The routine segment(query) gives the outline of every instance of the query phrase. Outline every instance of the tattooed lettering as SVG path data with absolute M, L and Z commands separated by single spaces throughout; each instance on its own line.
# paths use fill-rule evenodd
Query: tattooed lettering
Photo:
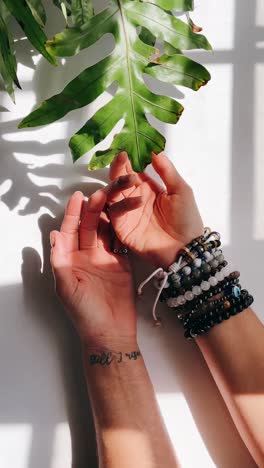
M 122 361 L 123 355 L 122 357 L 122 352 L 118 352 L 120 353 L 116 353 L 118 354 L 118 358 L 117 363 L 121 363 Z
M 109 366 L 113 360 L 113 353 L 111 352 L 104 352 L 100 354 L 94 354 L 90 355 L 90 364 L 92 365 L 99 364 L 103 366 Z
M 108 351 L 110 352 L 95 353 L 90 355 L 89 358 L 89 362 L 91 366 L 98 365 L 105 366 L 110 366 L 113 361 L 114 361 L 119 364 L 124 361 L 127 360 L 131 361 L 132 360 L 136 361 L 141 355 L 140 351 L 133 351 L 129 353 L 115 352 Z
M 140 352 L 138 351 L 134 351 L 130 353 L 128 353 L 124 354 L 130 359 L 128 360 L 138 360 L 136 359 L 140 356 Z

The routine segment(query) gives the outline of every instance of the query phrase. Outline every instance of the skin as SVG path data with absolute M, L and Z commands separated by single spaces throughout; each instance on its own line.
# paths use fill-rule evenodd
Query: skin
M 252 309 L 248 309 L 215 327 L 208 333 L 197 338 L 196 342 L 205 359 L 213 377 L 228 408 L 238 430 L 258 467 L 264 467 L 264 344 L 264 327 Z
M 108 200 L 111 206 L 110 211 L 111 221 L 118 238 L 132 250 L 153 264 L 159 266 L 168 267 L 175 259 L 179 250 L 193 239 L 203 234 L 204 226 L 191 188 L 179 174 L 171 161 L 163 154 L 158 155 L 152 154 L 152 166 L 164 183 L 165 187 L 160 185 L 145 173 L 137 174 L 133 171 L 126 153 L 120 153 L 111 164 L 110 173 L 110 179 L 114 180 L 121 176 L 128 177 L 135 185 L 127 190 L 108 194 Z M 130 204 L 132 199 L 137 199 L 141 206 L 130 212 Z
M 183 180 L 173 165 L 165 155 L 152 155 L 152 165 L 165 184 L 165 188 L 161 188 L 145 174 L 134 175 L 126 154 L 122 153 L 116 157 L 111 166 L 110 176 L 113 181 L 121 176 L 134 177 L 134 187 L 114 193 L 109 192 L 110 214 L 111 220 L 119 239 L 139 255 L 160 266 L 167 267 L 174 261 L 182 246 L 203 233 L 203 224 L 191 189 Z M 238 430 L 256 463 L 260 467 L 264 466 L 264 332 L 263 325 L 251 309 L 247 310 L 213 328 L 205 334 L 197 338 L 196 342 L 223 397 Z M 130 211 L 130 199 L 137 196 L 141 196 L 139 208 L 134 211 Z
M 119 337 L 130 340 L 135 340 L 136 335 L 135 298 L 133 283 L 129 261 L 126 257 L 114 255 L 110 249 L 111 229 L 106 213 L 102 211 L 105 205 L 107 195 L 105 191 L 99 190 L 90 197 L 86 207 L 84 201 L 84 195 L 80 192 L 75 192 L 68 203 L 60 232 L 54 231 L 50 234 L 52 248 L 51 253 L 51 259 L 55 280 L 57 293 L 66 307 L 75 326 L 82 340 L 90 343 L 102 341 Z M 119 312 L 126 302 L 126 315 Z
M 117 190 L 131 188 L 131 182 L 121 180 L 113 183 L 105 190 L 99 190 L 90 197 L 86 207 L 82 192 L 74 193 L 68 204 L 60 231 L 51 231 L 51 262 L 55 278 L 56 290 L 76 328 L 82 342 L 84 368 L 88 391 L 95 422 L 100 468 L 132 468 L 139 466 L 150 468 L 177 468 L 178 464 L 173 448 L 163 423 L 152 385 L 137 343 L 136 332 L 136 313 L 133 280 L 127 256 L 114 255 L 111 249 L 112 228 L 104 209 L 109 189 L 112 194 Z M 108 364 L 102 364 L 101 358 L 106 355 L 114 357 Z M 100 362 L 94 365 L 94 356 L 100 357 Z M 139 206 L 132 201 L 130 208 Z

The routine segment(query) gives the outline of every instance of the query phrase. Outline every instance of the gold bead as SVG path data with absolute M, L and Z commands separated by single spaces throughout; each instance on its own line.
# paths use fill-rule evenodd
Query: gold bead
M 231 306 L 230 302 L 227 300 L 224 302 L 224 307 L 225 309 L 229 309 Z

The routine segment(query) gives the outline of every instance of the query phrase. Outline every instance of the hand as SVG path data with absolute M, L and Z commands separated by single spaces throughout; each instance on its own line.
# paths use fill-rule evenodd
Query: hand
M 82 192 L 75 192 L 71 198 L 66 209 L 60 232 L 56 231 L 51 231 L 51 259 L 56 285 L 56 291 L 67 309 L 81 338 L 89 345 L 101 343 L 106 346 L 113 343 L 123 341 L 134 342 L 136 338 L 136 321 L 133 282 L 128 259 L 123 256 L 114 255 L 110 249 L 111 226 L 108 217 L 103 211 L 106 201 L 107 195 L 105 190 L 99 190 L 90 197 L 86 208 L 83 210 L 84 198 Z M 84 213 L 80 224 L 81 213 Z
M 175 261 L 177 254 L 181 248 L 195 238 L 203 234 L 203 223 L 196 204 L 192 190 L 179 174 L 171 161 L 163 154 L 158 155 L 152 154 L 152 166 L 164 182 L 166 189 L 157 183 L 145 173 L 138 174 L 134 173 L 126 153 L 120 153 L 111 164 L 110 177 L 113 180 L 121 176 L 130 175 L 129 180 L 133 180 L 134 186 L 128 189 L 113 193 L 109 190 L 108 200 L 111 206 L 110 211 L 110 218 L 118 238 L 132 250 L 156 265 L 166 268 Z M 138 208 L 134 209 L 137 202 Z

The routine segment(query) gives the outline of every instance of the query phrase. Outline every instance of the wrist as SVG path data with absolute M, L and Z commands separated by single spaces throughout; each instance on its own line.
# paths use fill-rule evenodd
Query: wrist
M 83 353 L 86 356 L 92 353 L 97 352 L 102 352 L 120 351 L 126 352 L 138 349 L 138 345 L 136 332 L 133 334 L 123 334 L 117 335 L 111 334 L 107 335 L 107 334 L 85 337 L 81 341 Z
M 129 382 L 128 381 L 140 383 L 146 372 L 146 370 L 143 357 L 139 348 L 138 343 L 134 340 L 119 340 L 115 340 L 110 343 L 108 341 L 108 345 L 100 343 L 100 345 L 94 346 L 88 345 L 83 348 L 83 363 L 87 379 L 87 383 L 90 390 L 97 388 L 96 393 L 98 397 L 98 391 L 106 386 L 109 388 L 114 388 L 119 392 L 121 381 Z
M 118 304 L 109 304 L 103 303 L 91 310 L 84 309 L 74 324 L 78 333 L 83 349 L 87 349 L 90 347 L 110 347 L 114 345 L 135 343 L 137 341 L 136 332 L 136 328 L 137 314 L 135 304 L 127 298 Z
M 173 240 L 163 252 L 160 252 L 159 259 L 160 262 L 158 266 L 160 266 L 167 270 L 169 266 L 175 262 L 178 259 L 180 251 L 185 247 L 194 239 L 202 235 L 203 235 L 204 230 L 196 229 L 198 230 L 194 230 L 187 235 L 186 233 L 184 236 L 179 236 L 177 240 L 175 239 Z
M 155 257 L 156 257 L 154 262 L 157 267 L 161 267 L 165 270 L 168 270 L 169 266 L 175 262 L 178 256 L 180 251 L 185 245 L 184 243 L 176 241 L 172 242 L 167 248 L 162 251 L 156 253 Z
M 96 424 L 102 430 L 106 430 L 118 427 L 129 427 L 138 425 L 137 409 L 140 401 L 143 401 L 146 394 L 146 383 L 149 379 L 143 358 L 138 347 L 130 346 L 121 348 L 121 344 L 119 347 L 107 349 L 93 350 L 90 346 L 84 350 L 83 359 L 83 363 L 89 397 L 91 403 Z

